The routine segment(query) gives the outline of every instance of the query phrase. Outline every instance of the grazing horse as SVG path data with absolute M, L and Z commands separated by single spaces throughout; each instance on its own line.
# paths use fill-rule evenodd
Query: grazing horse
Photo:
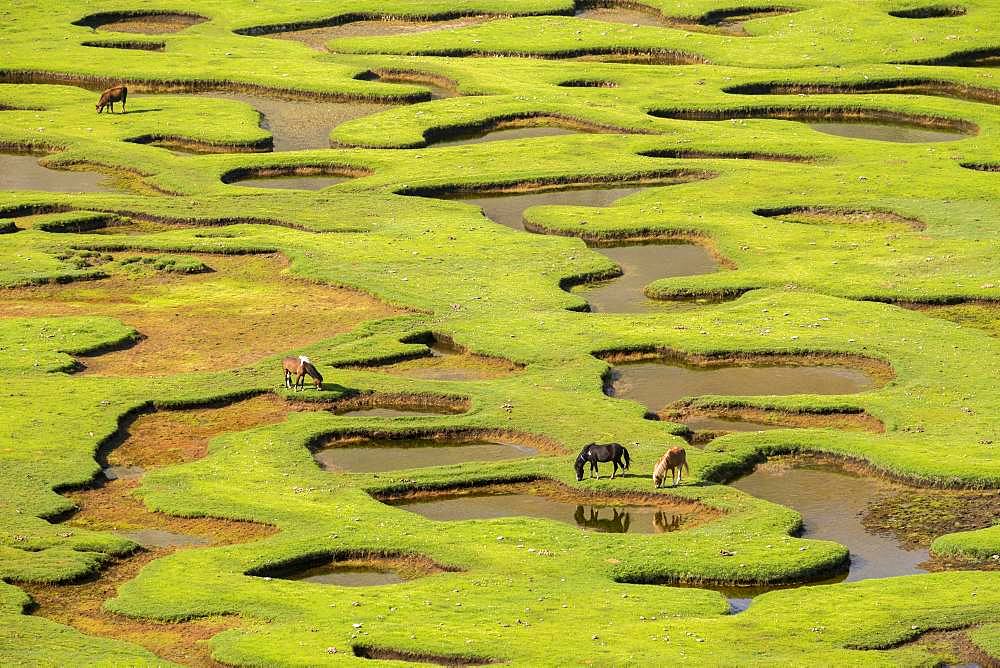
M 668 450 L 660 459 L 654 467 L 653 480 L 655 488 L 659 488 L 666 478 L 668 470 L 674 487 L 682 481 L 682 466 L 685 473 L 689 473 L 689 468 L 686 459 L 686 451 L 680 447 L 675 447 Z
M 127 95 L 127 86 L 121 85 L 106 90 L 102 92 L 98 103 L 96 106 L 97 113 L 101 113 L 106 108 L 110 110 L 110 113 L 114 113 L 113 106 L 115 102 L 121 102 L 122 107 L 121 111 L 125 114 L 125 106 Z
M 295 375 L 295 380 L 294 387 L 299 390 L 304 390 L 305 375 L 309 375 L 312 379 L 317 390 L 322 388 L 323 377 L 311 362 L 308 357 L 302 356 L 296 357 L 288 357 L 284 358 L 283 363 L 285 378 L 285 387 L 290 389 L 293 387 L 292 378 Z
M 628 451 L 619 443 L 598 444 L 590 443 L 582 449 L 574 465 L 578 482 L 583 480 L 585 462 L 589 462 L 591 466 L 591 476 L 597 475 L 598 480 L 600 478 L 597 465 L 598 462 L 613 462 L 614 467 L 612 477 L 613 479 L 620 467 L 623 472 L 629 468 L 630 458 Z

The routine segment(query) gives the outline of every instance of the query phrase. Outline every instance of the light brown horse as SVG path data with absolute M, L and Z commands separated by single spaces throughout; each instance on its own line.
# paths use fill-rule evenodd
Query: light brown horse
M 102 92 L 98 103 L 96 106 L 97 113 L 101 113 L 105 108 L 109 109 L 110 113 L 114 113 L 114 102 L 121 102 L 122 107 L 121 112 L 125 114 L 125 105 L 127 97 L 127 87 L 123 85 L 119 85 L 108 89 Z
M 291 389 L 293 386 L 292 377 L 295 377 L 294 387 L 298 390 L 304 390 L 305 375 L 309 375 L 313 379 L 313 383 L 317 389 L 322 389 L 323 377 L 306 355 L 305 356 L 289 357 L 284 358 L 283 363 L 285 378 L 285 387 Z
M 680 447 L 675 447 L 668 450 L 660 459 L 654 467 L 653 480 L 655 488 L 660 488 L 669 472 L 674 487 L 682 481 L 682 466 L 684 472 L 689 473 L 685 449 Z

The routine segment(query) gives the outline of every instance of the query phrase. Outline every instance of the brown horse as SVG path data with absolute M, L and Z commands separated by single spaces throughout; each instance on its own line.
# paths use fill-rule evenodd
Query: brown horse
M 654 467 L 653 480 L 655 488 L 660 488 L 666 478 L 668 470 L 674 487 L 682 481 L 682 466 L 684 472 L 690 473 L 686 459 L 686 451 L 680 447 L 675 447 L 668 450 L 660 459 Z
M 106 108 L 110 110 L 110 113 L 114 113 L 114 102 L 121 102 L 122 107 L 121 112 L 125 114 L 125 106 L 127 95 L 127 86 L 121 85 L 106 90 L 102 92 L 98 103 L 96 106 L 97 113 L 101 113 Z
M 299 390 L 304 390 L 305 375 L 309 375 L 312 379 L 316 389 L 322 389 L 323 377 L 306 355 L 305 356 L 289 357 L 284 358 L 283 363 L 285 378 L 285 387 L 290 389 L 293 387 L 292 378 L 295 375 L 295 380 L 294 387 Z

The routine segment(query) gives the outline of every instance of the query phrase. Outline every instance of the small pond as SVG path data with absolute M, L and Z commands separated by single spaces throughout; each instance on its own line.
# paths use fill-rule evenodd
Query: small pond
M 112 177 L 93 171 L 82 171 L 45 168 L 39 162 L 39 156 L 24 154 L 0 154 L 0 190 L 31 190 L 51 192 L 110 192 L 120 190 L 114 186 Z
M 552 126 L 539 126 L 537 127 L 523 127 L 491 130 L 487 131 L 472 131 L 451 135 L 446 139 L 428 141 L 435 147 L 476 144 L 487 142 L 534 138 L 540 137 L 561 136 L 578 134 L 583 131 Z
M 251 106 L 262 115 L 260 126 L 273 134 L 273 148 L 274 152 L 313 149 L 323 149 L 331 147 L 329 136 L 332 129 L 343 122 L 377 113 L 386 109 L 390 105 L 365 102 L 338 102 L 308 99 L 286 99 L 241 93 L 213 91 L 198 94 L 199 96 L 238 101 Z
M 459 200 L 482 208 L 486 216 L 495 222 L 517 230 L 524 230 L 523 221 L 523 212 L 531 206 L 554 205 L 595 207 L 607 206 L 622 198 L 639 192 L 644 189 L 658 186 L 650 185 L 600 186 L 588 186 L 577 188 L 554 189 L 534 192 L 505 192 L 460 194 L 448 198 Z
M 847 366 L 737 366 L 707 367 L 687 366 L 671 360 L 654 360 L 620 365 L 613 367 L 610 395 L 619 398 L 633 400 L 643 404 L 652 412 L 658 412 L 669 404 L 684 397 L 707 395 L 727 395 L 736 396 L 759 395 L 825 394 L 849 394 L 867 391 L 875 387 L 875 380 L 861 371 Z
M 297 41 L 319 51 L 326 51 L 328 42 L 334 39 L 350 37 L 372 37 L 402 35 L 439 30 L 456 29 L 480 24 L 495 18 L 487 16 L 471 16 L 443 21 L 368 20 L 351 22 L 338 25 L 267 34 L 267 37 Z
M 335 561 L 329 563 L 310 567 L 279 576 L 284 579 L 328 585 L 351 587 L 360 587 L 396 584 L 407 581 L 396 572 L 390 569 L 383 570 L 359 565 L 343 564 Z
M 667 24 L 653 13 L 625 7 L 591 7 L 578 9 L 575 13 L 576 18 L 614 23 L 621 23 L 636 26 L 665 27 Z
M 458 464 L 469 462 L 498 461 L 538 456 L 540 451 L 531 447 L 515 443 L 496 441 L 416 439 L 400 440 L 385 440 L 374 439 L 355 442 L 338 442 L 314 452 L 313 457 L 322 468 L 327 470 L 363 473 Z
M 846 581 L 904 575 L 925 572 L 919 565 L 930 557 L 926 548 L 906 549 L 894 535 L 869 532 L 862 522 L 866 510 L 875 500 L 894 493 L 894 486 L 884 481 L 851 473 L 831 464 L 804 464 L 792 466 L 776 461 L 759 467 L 751 474 L 734 482 L 732 486 L 754 496 L 794 509 L 802 515 L 804 526 L 802 537 L 835 541 L 848 547 L 851 553 L 851 564 Z
M 968 138 L 967 134 L 961 132 L 919 127 L 911 125 L 884 123 L 859 123 L 813 122 L 808 125 L 815 130 L 827 134 L 849 138 L 888 142 L 907 143 L 949 142 Z
M 137 12 L 131 15 L 124 12 L 96 13 L 78 21 L 74 25 L 83 25 L 99 31 L 148 34 L 162 34 L 175 33 L 208 20 L 204 17 L 192 14 L 161 12 L 151 12 L 147 13 Z
M 235 184 L 246 187 L 306 190 L 320 190 L 349 180 L 353 177 L 337 176 L 283 176 L 279 177 L 254 178 L 232 182 Z
M 693 510 L 584 499 L 523 485 L 508 485 L 479 490 L 468 490 L 452 495 L 446 494 L 387 501 L 387 503 L 436 521 L 476 520 L 515 517 L 529 517 L 556 521 L 587 530 L 604 533 L 630 533 L 651 534 L 675 531 L 686 527 L 696 516 Z
M 705 274 L 718 270 L 718 265 L 705 248 L 694 244 L 668 243 L 651 243 L 647 244 L 594 248 L 616 262 L 623 269 L 623 275 L 618 278 L 578 287 L 574 291 L 587 300 L 591 311 L 601 313 L 642 313 L 662 311 L 672 306 L 670 302 L 651 300 L 644 293 L 645 286 L 660 278 Z

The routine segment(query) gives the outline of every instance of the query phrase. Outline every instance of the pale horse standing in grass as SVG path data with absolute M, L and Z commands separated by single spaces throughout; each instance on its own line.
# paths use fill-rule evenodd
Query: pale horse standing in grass
M 304 390 L 305 375 L 309 375 L 313 380 L 316 390 L 322 389 L 323 377 L 306 355 L 297 357 L 288 357 L 284 358 L 283 363 L 285 378 L 285 387 L 289 389 L 294 387 L 298 390 Z M 295 378 L 294 386 L 292 380 L 293 375 Z
M 682 466 L 684 473 L 690 473 L 686 459 L 686 451 L 680 447 L 675 447 L 668 450 L 660 459 L 654 467 L 653 480 L 655 488 L 660 488 L 669 473 L 674 487 L 682 481 Z

